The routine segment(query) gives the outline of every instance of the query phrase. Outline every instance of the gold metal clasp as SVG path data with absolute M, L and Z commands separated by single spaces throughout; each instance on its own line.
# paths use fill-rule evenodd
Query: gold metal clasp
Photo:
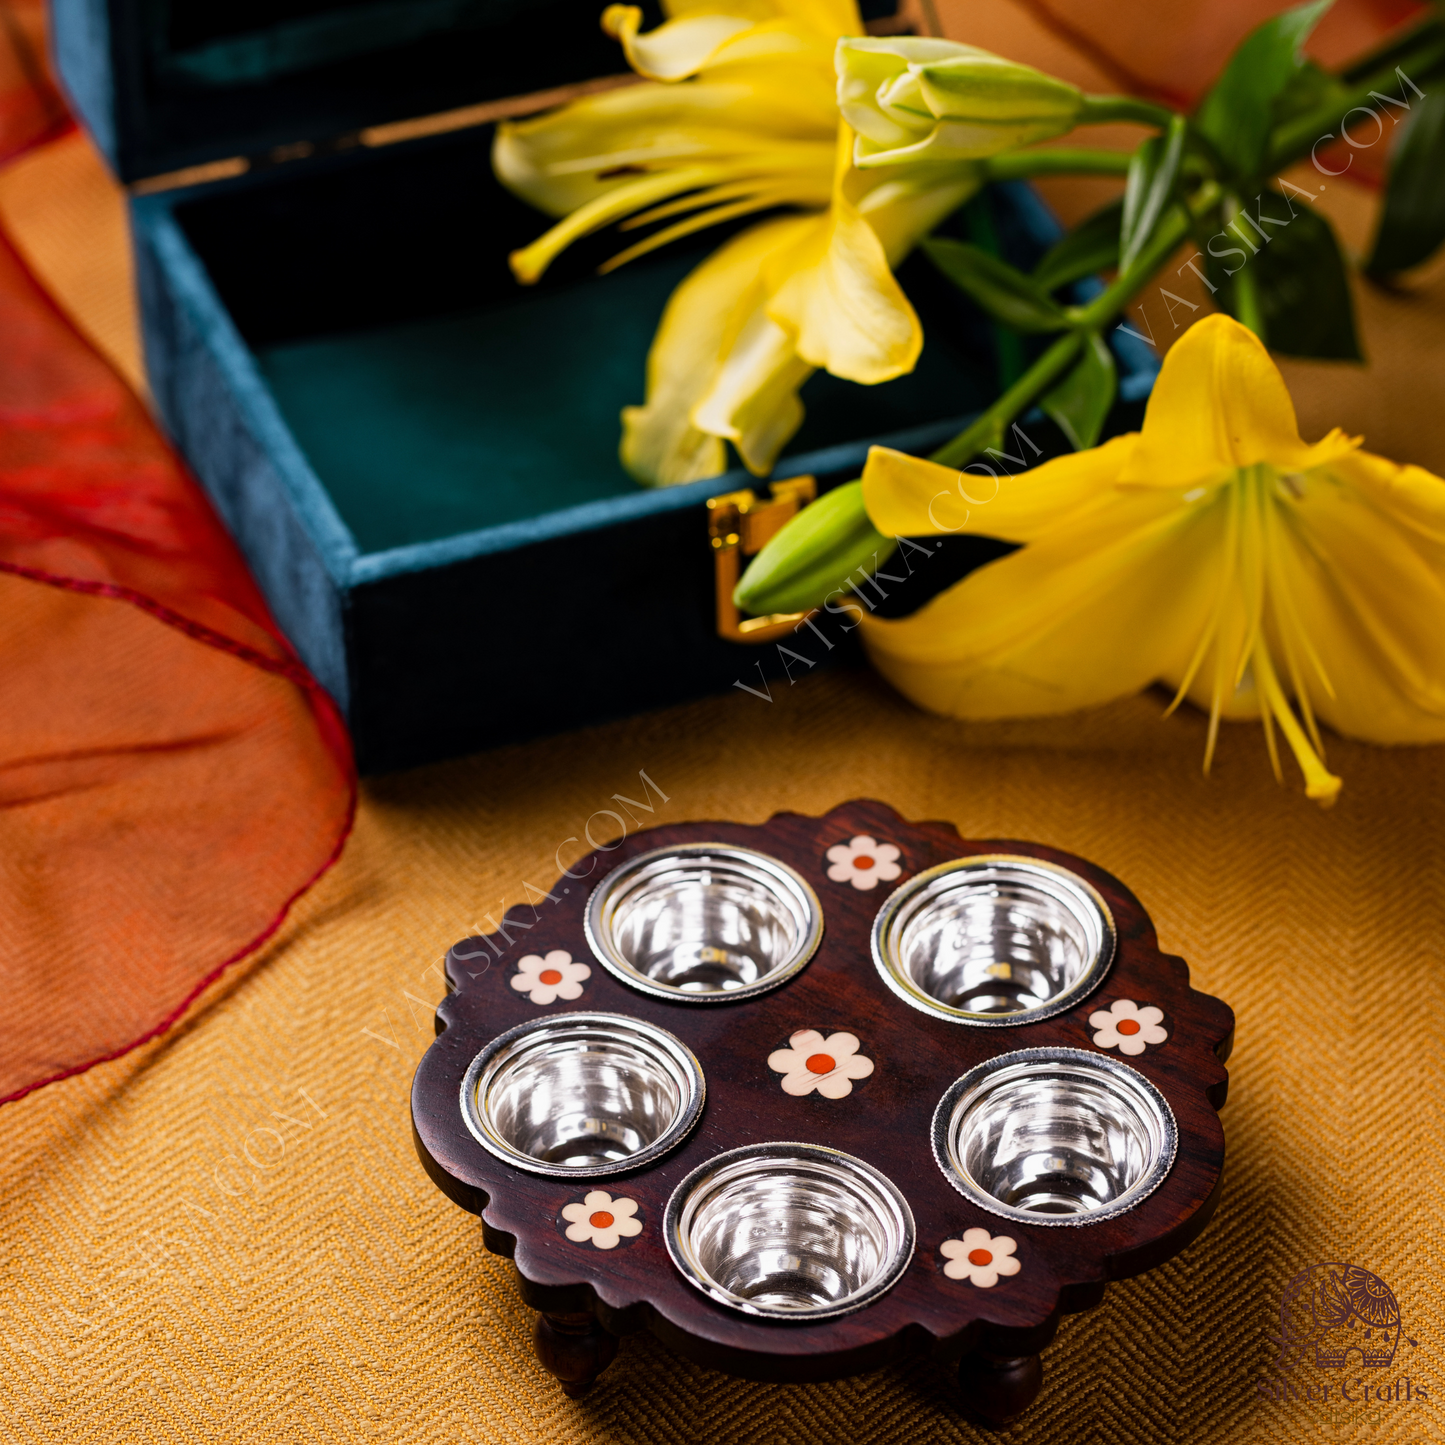
M 780 529 L 817 496 L 815 478 L 810 475 L 771 482 L 771 499 L 761 499 L 749 488 L 708 499 L 709 534 L 714 554 L 717 632 L 724 640 L 745 643 L 764 643 L 788 634 L 813 613 L 809 611 L 743 618 L 732 597 L 741 575 L 741 560 L 757 554 Z

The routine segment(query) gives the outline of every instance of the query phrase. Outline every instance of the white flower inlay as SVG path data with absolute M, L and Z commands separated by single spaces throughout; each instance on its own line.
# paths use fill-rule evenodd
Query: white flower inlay
M 518 961 L 518 971 L 510 979 L 511 987 L 526 994 L 534 1004 L 547 1005 L 558 999 L 575 1000 L 583 994 L 582 982 L 590 977 L 591 969 L 587 964 L 573 962 L 571 954 L 563 950 L 551 950 L 544 956 L 526 955 Z
M 818 1030 L 797 1031 L 789 1038 L 790 1048 L 774 1051 L 768 1058 L 768 1067 L 782 1074 L 781 1088 L 790 1095 L 803 1096 L 815 1091 L 828 1099 L 841 1099 L 852 1092 L 853 1082 L 872 1075 L 875 1066 L 872 1060 L 858 1053 L 861 1041 L 851 1033 L 836 1032 L 824 1037 Z
M 830 865 L 826 875 L 835 882 L 851 882 L 852 886 L 860 890 L 871 890 L 881 881 L 892 881 L 900 876 L 901 868 L 898 862 L 901 850 L 893 844 L 879 842 L 867 835 L 858 835 L 845 844 L 834 845 L 825 852 Z
M 969 1281 L 980 1288 L 993 1288 L 1001 1276 L 1011 1276 L 1020 1272 L 1022 1265 L 1015 1255 L 1016 1241 L 1008 1236 L 992 1237 L 985 1228 L 972 1228 L 964 1232 L 961 1240 L 949 1239 L 940 1244 L 940 1252 L 948 1261 L 944 1266 L 944 1273 L 948 1278 Z
M 1135 1055 L 1142 1054 L 1148 1045 L 1163 1044 L 1169 1035 L 1160 1025 L 1164 1015 L 1160 1008 L 1150 1005 L 1139 1007 L 1133 1000 L 1121 999 L 1114 1002 L 1108 1011 L 1096 1011 L 1089 1017 L 1089 1024 L 1095 1031 L 1092 1042 L 1101 1049 L 1118 1048 L 1122 1054 Z
M 595 1190 L 585 1194 L 583 1202 L 564 1205 L 560 1215 L 569 1222 L 564 1235 L 575 1243 L 591 1242 L 596 1248 L 605 1250 L 615 1248 L 623 1237 L 634 1237 L 642 1232 L 643 1224 L 637 1217 L 638 1205 L 635 1200 L 624 1197 L 613 1198 L 607 1191 Z

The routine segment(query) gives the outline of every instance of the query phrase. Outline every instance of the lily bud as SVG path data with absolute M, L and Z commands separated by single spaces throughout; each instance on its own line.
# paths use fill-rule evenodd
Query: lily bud
M 834 489 L 804 509 L 786 525 L 757 554 L 735 590 L 734 601 L 742 610 L 758 615 L 805 610 L 823 605 L 832 594 L 846 588 L 849 577 L 861 571 L 866 577 L 896 549 L 896 541 L 880 533 L 871 523 L 863 502 L 861 481 L 853 481 Z
M 839 109 L 856 134 L 854 160 L 859 169 L 916 161 L 975 160 L 1066 133 L 1076 125 L 1085 105 L 1085 96 L 1077 87 L 986 51 L 950 41 L 913 37 L 879 38 L 840 38 L 835 55 Z

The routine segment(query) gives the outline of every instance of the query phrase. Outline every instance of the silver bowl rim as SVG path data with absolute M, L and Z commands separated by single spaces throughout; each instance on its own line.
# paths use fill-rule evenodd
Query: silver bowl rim
M 1066 1012 L 1096 990 L 1104 982 L 1117 953 L 1117 928 L 1107 902 L 1088 881 L 1061 865 L 1024 855 L 991 853 L 969 855 L 937 864 L 904 882 L 885 899 L 874 919 L 870 940 L 873 962 L 886 985 L 907 1004 L 940 1019 L 973 1027 L 994 1028 L 1018 1027 Z M 1041 873 L 1078 895 L 1081 902 L 1097 911 L 1101 932 L 1099 948 L 1077 981 L 1069 988 L 1039 1007 L 1010 1014 L 985 1014 L 954 1008 L 928 995 L 889 962 L 885 950 L 885 936 L 894 919 L 909 900 L 939 878 L 981 867 L 997 867 L 1000 863 Z
M 1138 1070 L 1110 1056 L 1064 1046 L 1045 1046 L 1011 1051 L 988 1059 L 969 1070 L 946 1089 L 935 1110 L 930 1131 L 934 1160 L 954 1189 L 991 1213 L 1018 1223 L 1046 1227 L 1086 1227 L 1131 1211 L 1157 1190 L 1172 1170 L 1178 1151 L 1179 1135 L 1177 1121 L 1171 1106 L 1156 1085 Z M 1163 1136 L 1161 1147 L 1146 1174 L 1117 1199 L 1101 1209 L 1078 1215 L 1050 1215 L 1010 1207 L 982 1188 L 955 1164 L 949 1138 L 960 1104 L 985 1078 L 1015 1066 L 1041 1063 L 1078 1065 L 1112 1077 L 1138 1093 L 1156 1112 Z
M 680 1144 L 698 1123 L 705 1105 L 706 1083 L 700 1063 L 691 1050 L 669 1031 L 643 1019 L 597 1011 L 574 1011 L 546 1015 L 522 1023 L 496 1036 L 473 1057 L 462 1079 L 459 1100 L 461 1116 L 473 1138 L 498 1159 L 526 1172 L 551 1177 L 583 1180 L 621 1174 L 651 1166 Z M 619 1025 L 647 1040 L 675 1061 L 688 1084 L 679 1114 L 655 1141 L 631 1156 L 613 1162 L 579 1168 L 547 1163 L 514 1148 L 488 1127 L 478 1104 L 478 1089 L 485 1072 L 513 1043 L 531 1034 L 581 1026 L 614 1028 Z
M 782 860 L 746 845 L 705 841 L 682 843 L 650 850 L 617 865 L 597 883 L 590 895 L 583 919 L 584 933 L 593 954 L 607 971 L 627 986 L 659 999 L 690 1004 L 723 1004 L 748 999 L 773 990 L 797 975 L 813 957 L 821 943 L 824 929 L 823 907 L 814 889 L 800 873 Z M 808 930 L 787 961 L 750 985 L 734 990 L 691 992 L 656 982 L 638 971 L 607 943 L 601 917 L 609 895 L 627 878 L 652 862 L 669 857 L 714 854 L 737 856 L 773 875 L 781 886 L 795 892 L 808 917 Z
M 833 1147 L 796 1141 L 771 1141 L 738 1147 L 713 1156 L 689 1172 L 673 1190 L 665 1207 L 663 1240 L 673 1263 L 688 1284 L 725 1307 L 759 1318 L 782 1322 L 809 1323 L 853 1313 L 873 1303 L 900 1281 L 916 1252 L 916 1225 L 911 1207 L 901 1190 L 885 1173 L 863 1159 Z M 800 1155 L 865 1175 L 897 1206 L 903 1227 L 902 1249 L 870 1284 L 834 1304 L 801 1310 L 765 1309 L 731 1295 L 692 1263 L 681 1239 L 681 1222 L 688 1200 L 708 1175 L 747 1158 L 782 1159 Z

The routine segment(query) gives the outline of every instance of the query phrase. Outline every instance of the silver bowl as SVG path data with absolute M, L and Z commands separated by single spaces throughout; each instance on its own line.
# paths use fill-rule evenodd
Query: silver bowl
M 1106 903 L 1090 885 L 1066 869 L 1038 860 L 1008 855 L 977 855 L 934 866 L 905 883 L 883 903 L 872 928 L 874 962 L 887 985 L 910 1005 L 946 1020 L 980 1026 L 1011 1026 L 1039 1020 L 1068 1009 L 1095 988 L 1107 973 L 1115 951 L 1115 927 Z
M 865 1161 L 833 1149 L 800 1143 L 765 1143 L 724 1152 L 693 1171 L 674 1189 L 665 1212 L 664 1237 L 672 1259 L 688 1282 L 722 1304 L 751 1315 L 806 1323 L 863 1309 L 893 1286 L 906 1268 L 914 1251 L 915 1231 L 911 1209 L 895 1185 Z
M 518 1026 L 498 1036 L 473 1059 L 463 1079 L 460 1102 L 463 1118 L 474 1137 L 492 1153 L 518 1168 L 537 1174 L 589 1178 L 623 1172 L 653 1162 L 680 1142 L 700 1118 L 705 1092 L 703 1073 L 694 1055 L 671 1033 L 640 1020 L 610 1014 L 581 1012 L 553 1015 Z
M 1050 1047 L 1020 1050 L 995 1057 L 969 1071 L 946 1091 L 935 1112 L 932 1130 L 934 1156 L 952 1186 L 992 1213 L 1033 1225 L 1085 1225 L 1131 1210 L 1153 1192 L 1168 1174 L 1177 1151 L 1177 1126 L 1172 1110 L 1158 1089 L 1136 1070 L 1115 1059 L 1077 1049 Z
M 643 854 L 617 867 L 599 883 L 590 898 L 585 921 L 586 938 L 600 963 L 622 982 L 658 998 L 702 1003 L 749 998 L 777 987 L 804 967 L 818 947 L 824 923 L 816 894 L 799 874 L 778 860 L 749 848 L 713 843 L 681 844 Z

